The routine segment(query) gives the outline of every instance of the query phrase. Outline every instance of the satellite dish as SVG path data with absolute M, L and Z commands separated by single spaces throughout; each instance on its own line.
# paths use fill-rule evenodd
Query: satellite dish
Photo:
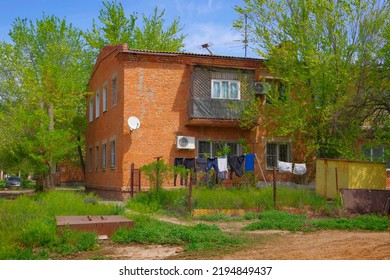
M 140 126 L 140 121 L 137 117 L 133 116 L 132 116 L 128 118 L 128 125 L 131 131 L 138 129 Z

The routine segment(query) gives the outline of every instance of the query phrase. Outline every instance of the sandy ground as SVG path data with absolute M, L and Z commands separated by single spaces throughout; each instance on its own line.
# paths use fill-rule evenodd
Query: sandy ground
M 309 233 L 280 231 L 276 230 L 269 230 L 265 231 L 255 231 L 250 233 L 267 236 L 266 241 L 250 247 L 251 248 L 212 257 L 212 259 L 227 260 L 258 260 L 262 259 L 271 260 L 390 260 L 390 232 L 384 232 L 340 231 L 321 231 Z M 151 245 L 132 244 L 126 245 L 116 244 L 108 240 L 99 242 L 100 250 L 93 252 L 87 252 L 77 255 L 69 256 L 73 259 L 86 259 L 95 258 L 102 255 L 105 259 L 148 260 L 179 259 L 189 258 L 184 255 L 184 249 L 179 246 Z M 225 222 L 211 223 L 215 224 L 225 231 L 232 232 L 239 232 L 241 228 L 252 221 L 245 221 L 243 222 Z M 160 217 L 160 219 L 169 222 L 186 225 L 193 225 L 197 222 L 188 222 L 182 221 L 169 217 Z M 196 256 L 191 259 L 205 259 L 200 256 Z

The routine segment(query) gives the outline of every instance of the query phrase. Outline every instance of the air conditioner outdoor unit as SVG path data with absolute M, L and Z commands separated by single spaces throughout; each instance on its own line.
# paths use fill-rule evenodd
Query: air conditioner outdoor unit
M 177 136 L 176 145 L 177 143 L 177 149 L 195 149 L 195 137 L 185 136 Z
M 255 82 L 254 88 L 255 90 L 255 94 L 258 95 L 263 95 L 267 94 L 268 91 L 270 87 L 270 84 L 266 82 Z

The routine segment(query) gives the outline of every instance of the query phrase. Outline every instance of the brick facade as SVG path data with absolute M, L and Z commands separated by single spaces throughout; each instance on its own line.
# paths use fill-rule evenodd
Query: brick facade
M 86 139 L 86 190 L 93 190 L 105 197 L 116 199 L 124 199 L 129 185 L 131 163 L 135 164 L 136 168 L 155 161 L 155 157 L 161 157 L 166 163 L 173 164 L 174 158 L 179 157 L 193 158 L 197 156 L 196 150 L 177 150 L 176 145 L 176 137 L 182 135 L 195 137 L 197 139 L 217 139 L 236 141 L 245 138 L 251 151 L 257 154 L 260 164 L 256 163 L 255 172 L 262 181 L 262 174 L 270 181 L 272 171 L 265 171 L 265 158 L 266 132 L 259 128 L 255 130 L 243 130 L 232 120 L 189 119 L 189 104 L 194 70 L 198 67 L 213 67 L 213 69 L 239 69 L 253 73 L 255 81 L 261 81 L 268 73 L 261 59 L 239 58 L 197 54 L 135 51 L 127 49 L 127 44 L 115 46 L 108 46 L 103 49 L 98 58 L 89 83 L 91 94 L 87 96 L 87 119 L 88 123 Z M 131 115 L 140 119 L 140 128 L 131 132 L 126 121 Z M 111 168 L 111 141 L 115 141 L 116 151 L 116 166 Z M 103 87 L 107 87 L 107 111 L 103 112 Z M 113 106 L 113 79 L 116 79 L 117 101 Z M 96 118 L 96 95 L 99 91 L 99 116 Z M 103 169 L 103 148 L 104 144 L 106 148 L 106 167 Z M 148 181 L 143 177 L 142 186 L 148 188 Z M 89 120 L 91 107 L 93 109 L 92 120 Z M 283 175 L 282 179 L 292 179 Z M 260 165 L 263 173 L 259 169 Z

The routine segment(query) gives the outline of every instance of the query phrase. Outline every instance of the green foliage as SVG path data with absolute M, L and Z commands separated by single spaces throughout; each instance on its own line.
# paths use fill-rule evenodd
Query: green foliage
M 161 189 L 164 179 L 165 179 L 174 174 L 174 173 L 184 177 L 188 175 L 188 170 L 181 166 L 172 166 L 168 164 L 165 164 L 164 160 L 158 160 L 156 161 L 148 164 L 141 167 L 140 170 L 148 177 L 151 186 L 155 186 L 157 190 Z
M 305 231 L 303 232 L 319 230 L 359 230 L 382 231 L 388 231 L 388 218 L 374 215 L 364 215 L 353 218 L 323 219 L 309 220 L 304 214 L 293 214 L 286 212 L 272 210 L 270 211 L 264 211 L 257 216 L 261 220 L 250 224 L 243 228 L 243 230 L 260 230 L 275 229 L 293 231 Z
M 65 230 L 61 236 L 58 237 L 55 216 L 68 215 L 102 215 L 123 214 L 124 210 L 122 207 L 117 207 L 100 203 L 98 198 L 94 196 L 70 191 L 48 191 L 50 192 L 41 193 L 31 197 L 21 196 L 14 200 L 0 200 L 0 234 L 2 237 L 0 240 L 0 259 L 46 259 L 54 253 L 67 254 L 79 251 L 92 249 L 97 240 L 96 233 L 91 233 L 75 232 L 71 230 Z M 93 200 L 96 203 L 89 203 Z
M 4 164 L 3 168 L 9 170 L 21 169 L 35 172 L 39 177 L 37 182 L 43 187 L 47 188 L 52 187 L 49 172 L 56 162 L 61 162 L 66 159 L 69 166 L 78 161 L 77 146 L 84 146 L 82 138 L 85 122 L 81 126 L 76 120 L 84 117 L 85 111 L 85 98 L 86 86 L 92 65 L 93 58 L 81 36 L 81 32 L 70 24 L 56 17 L 43 15 L 42 19 L 34 21 L 18 18 L 14 22 L 9 34 L 13 43 L 0 43 L 0 56 L 2 60 L 0 67 L 0 87 L 2 94 L 0 110 L 0 127 L 2 132 L 0 136 L 0 158 Z
M 98 26 L 93 20 L 92 30 L 84 33 L 85 38 L 93 49 L 100 51 L 105 45 L 127 43 L 129 48 L 135 49 L 169 51 L 180 51 L 184 46 L 183 40 L 187 36 L 179 33 L 183 30 L 179 25 L 179 19 L 174 19 L 170 25 L 166 26 L 164 18 L 165 10 L 159 12 L 157 6 L 154 10 L 153 14 L 149 17 L 143 14 L 141 26 L 137 26 L 138 15 L 133 13 L 126 17 L 122 4 L 115 1 L 103 1 L 103 7 L 100 11 L 98 18 L 102 26 Z
M 272 210 L 268 211 L 265 211 L 259 214 L 260 221 L 251 224 L 243 228 L 243 230 L 258 230 L 271 229 L 288 230 L 293 232 L 305 229 L 306 221 L 306 216 L 301 214 L 292 214 L 287 212 Z
M 80 251 L 84 251 L 92 249 L 97 243 L 97 237 L 96 233 L 92 232 L 86 232 L 76 231 L 68 229 L 65 229 L 58 240 L 58 242 L 52 245 L 52 250 L 63 255 L 67 255 L 76 252 Z
M 274 76 L 279 77 L 271 82 L 274 86 L 267 96 L 268 103 L 263 106 L 258 98 L 253 98 L 247 103 L 241 115 L 241 121 L 244 126 L 264 124 L 271 135 L 289 137 L 300 144 L 299 151 L 309 158 L 316 152 L 318 157 L 347 158 L 355 158 L 357 141 L 362 135 L 361 125 L 388 117 L 389 110 L 388 85 L 389 78 L 384 66 L 388 56 L 388 18 L 390 7 L 388 1 L 362 1 L 358 0 L 344 1 L 301 0 L 297 1 L 253 0 L 244 0 L 244 5 L 234 7 L 242 18 L 234 23 L 238 30 L 244 30 L 244 14 L 248 17 L 249 23 L 247 27 L 250 39 Z M 282 92 L 279 85 L 285 85 Z
M 319 220 L 315 220 L 311 222 L 316 228 L 321 229 L 330 229 L 351 230 L 359 230 L 382 231 L 388 231 L 388 218 L 384 216 L 368 215 L 363 215 L 350 219 L 345 218 L 335 219 Z
M 224 233 L 216 226 L 209 226 L 204 224 L 200 224 L 191 227 L 162 222 L 143 215 L 137 215 L 131 217 L 135 222 L 135 227 L 130 230 L 124 228 L 117 231 L 112 238 L 114 242 L 125 243 L 132 243 L 130 242 L 145 243 L 169 244 L 180 245 L 185 245 L 188 250 L 209 250 L 243 244 L 244 240 L 239 238 L 231 237 Z

